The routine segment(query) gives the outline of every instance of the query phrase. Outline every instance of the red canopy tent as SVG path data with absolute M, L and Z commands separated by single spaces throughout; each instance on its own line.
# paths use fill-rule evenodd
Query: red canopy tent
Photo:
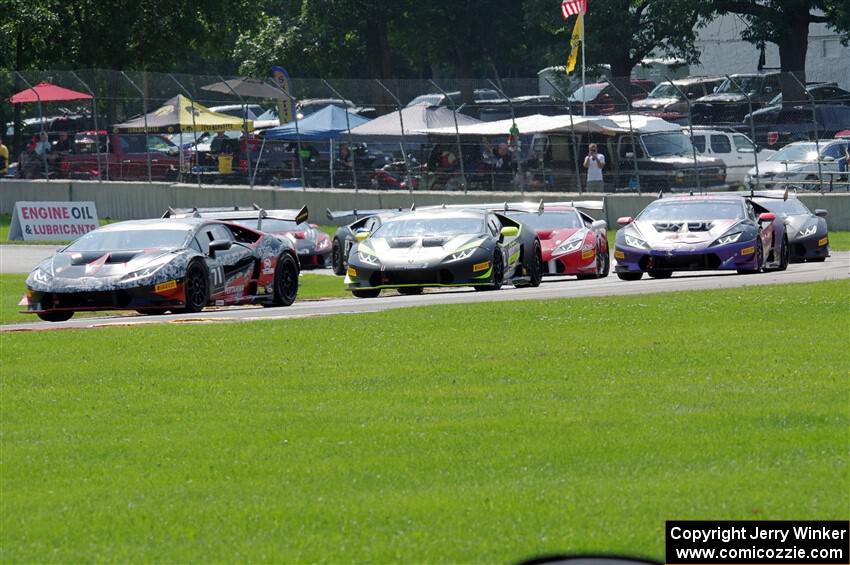
M 42 102 L 65 101 L 83 99 L 92 99 L 91 95 L 79 92 L 45 82 L 41 82 L 35 86 L 24 90 L 12 96 L 9 100 L 12 104 L 25 103 Z
M 44 125 L 42 109 L 42 103 L 51 102 L 77 100 L 92 100 L 93 108 L 93 113 L 95 120 L 95 130 L 97 130 L 96 111 L 95 101 L 92 95 L 76 91 L 46 82 L 42 82 L 32 87 L 28 88 L 10 97 L 9 100 L 12 104 L 31 103 L 37 103 L 41 120 L 41 131 L 44 132 Z M 45 177 L 49 178 L 50 174 L 48 160 L 45 152 L 42 156 Z M 100 156 L 99 145 L 96 144 L 97 153 L 98 175 L 100 175 Z

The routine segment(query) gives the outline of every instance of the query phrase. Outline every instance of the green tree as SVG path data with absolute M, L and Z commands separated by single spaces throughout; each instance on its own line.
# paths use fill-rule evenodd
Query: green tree
M 771 42 L 778 46 L 780 58 L 780 70 L 786 73 L 793 73 L 801 82 L 805 83 L 805 69 L 810 23 L 824 23 L 842 33 L 845 45 L 850 37 L 850 10 L 847 0 L 765 0 L 757 3 L 749 0 L 711 0 L 708 4 L 718 14 L 731 13 L 738 14 L 749 24 L 749 28 L 743 35 L 743 39 L 756 44 Z M 783 80 L 784 100 L 798 100 L 805 97 L 796 80 Z
M 694 44 L 700 16 L 706 9 L 699 0 L 594 0 L 588 4 L 588 11 L 585 17 L 586 56 L 587 64 L 609 64 L 614 77 L 628 77 L 635 65 L 652 54 L 679 57 L 693 63 L 699 56 Z M 552 18 L 559 17 L 556 6 L 545 0 L 532 0 L 536 3 L 535 10 L 540 24 L 550 29 Z M 560 40 L 566 57 L 569 34 L 564 34 Z M 568 23 L 571 29 L 576 17 L 572 17 Z

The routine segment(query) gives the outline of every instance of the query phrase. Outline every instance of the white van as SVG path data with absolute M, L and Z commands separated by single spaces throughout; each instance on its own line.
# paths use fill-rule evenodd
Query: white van
M 699 154 L 720 159 L 726 164 L 726 181 L 732 187 L 744 185 L 744 179 L 748 170 L 755 166 L 755 149 L 758 149 L 757 155 L 760 163 L 765 160 L 776 151 L 757 148 L 747 136 L 733 130 L 714 129 L 699 127 L 694 127 L 693 134 L 691 141 Z M 686 134 L 690 136 L 690 128 L 682 128 Z

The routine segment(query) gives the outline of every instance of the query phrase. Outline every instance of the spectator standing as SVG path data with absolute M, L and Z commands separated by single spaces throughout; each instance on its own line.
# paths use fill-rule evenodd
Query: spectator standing
M 8 173 L 9 159 L 9 151 L 7 147 L 3 142 L 2 136 L 0 139 L 0 176 L 4 176 Z
M 68 133 L 63 131 L 59 133 L 59 138 L 52 148 L 52 152 L 64 152 L 66 153 L 71 151 L 71 142 Z
M 598 149 L 596 144 L 590 144 L 589 149 L 589 154 L 585 157 L 584 166 L 587 170 L 587 179 L 586 190 L 589 192 L 604 192 L 604 183 L 602 171 L 606 163 L 604 155 L 598 153 Z
M 512 156 L 506 143 L 500 143 L 494 151 L 494 161 L 493 166 L 495 174 L 496 185 L 497 189 L 509 189 L 515 170 L 515 168 Z
M 39 136 L 39 140 L 35 143 L 34 150 L 35 154 L 39 157 L 43 157 L 52 151 L 52 147 L 49 141 L 48 136 L 46 132 L 41 132 Z

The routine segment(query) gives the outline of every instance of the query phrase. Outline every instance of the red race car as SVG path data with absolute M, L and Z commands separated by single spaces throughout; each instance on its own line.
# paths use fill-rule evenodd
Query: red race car
M 541 243 L 545 275 L 575 275 L 580 279 L 602 278 L 608 275 L 610 267 L 606 223 L 602 220 L 596 220 L 580 209 L 594 209 L 601 210 L 603 205 L 602 201 L 585 201 L 581 202 L 564 202 L 542 204 L 535 208 L 526 208 L 511 204 L 512 211 L 507 213 L 536 231 Z

